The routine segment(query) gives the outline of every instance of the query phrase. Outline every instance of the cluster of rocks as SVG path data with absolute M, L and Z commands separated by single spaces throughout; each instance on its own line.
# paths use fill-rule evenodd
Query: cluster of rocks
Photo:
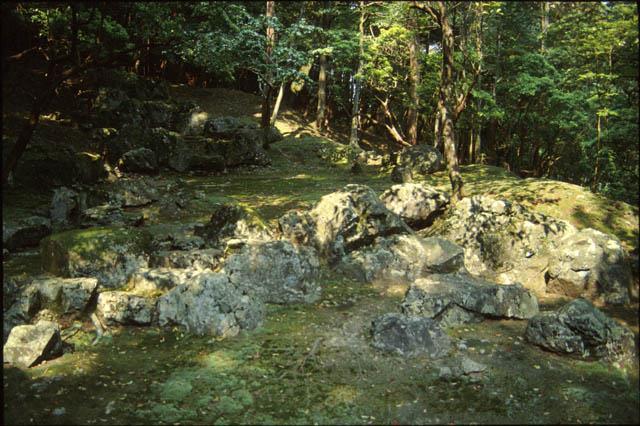
M 632 277 L 627 255 L 618 239 L 590 228 L 579 230 L 567 222 L 538 213 L 530 212 L 520 204 L 483 196 L 474 196 L 462 200 L 450 209 L 431 226 L 420 233 L 424 235 L 438 235 L 464 247 L 465 255 L 465 266 L 470 273 L 501 283 L 520 282 L 538 294 L 553 293 L 574 297 L 580 296 L 613 304 L 621 304 L 629 302 L 629 293 Z
M 166 84 L 121 71 L 105 71 L 85 79 L 83 91 L 84 115 L 77 119 L 83 123 L 81 127 L 89 139 L 88 145 L 78 149 L 35 135 L 22 157 L 12 176 L 12 182 L 34 187 L 49 187 L 93 184 L 115 178 L 119 172 L 146 174 L 158 174 L 161 170 L 215 172 L 221 172 L 229 168 L 248 165 L 267 166 L 270 161 L 263 147 L 283 139 L 276 127 L 260 130 L 256 123 L 235 117 L 210 118 L 193 101 L 179 101 L 170 97 Z M 3 151 L 11 149 L 11 140 L 3 145 Z
M 445 213 L 448 200 L 444 194 L 423 185 L 408 183 L 394 186 L 380 196 L 364 185 L 350 185 L 323 197 L 310 211 L 291 210 L 278 219 L 278 230 L 269 229 L 257 216 L 236 205 L 224 204 L 214 208 L 209 221 L 153 237 L 146 227 L 98 228 L 61 232 L 46 237 L 40 244 L 44 270 L 59 277 L 55 289 L 47 280 L 36 280 L 15 293 L 5 316 L 5 330 L 31 321 L 36 328 L 40 310 L 49 309 L 62 314 L 93 311 L 104 325 L 179 325 L 193 333 L 227 337 L 258 327 L 265 315 L 265 304 L 313 303 L 321 297 L 319 274 L 321 261 L 363 283 L 379 280 L 403 281 L 410 286 L 397 311 L 375 319 L 371 328 L 373 347 L 404 355 L 425 354 L 436 359 L 450 352 L 452 345 L 442 328 L 487 318 L 508 318 L 530 320 L 527 337 L 531 342 L 552 350 L 588 354 L 607 359 L 629 352 L 628 335 L 591 306 L 581 329 L 570 324 L 566 312 L 540 314 L 535 291 L 525 282 L 496 283 L 482 274 L 498 263 L 516 259 L 549 256 L 549 283 L 577 278 L 610 294 L 617 294 L 617 286 L 605 286 L 597 280 L 624 268 L 624 253 L 615 240 L 591 230 L 577 231 L 559 221 L 530 213 L 515 204 L 482 198 L 466 199 Z M 81 223 L 87 212 L 81 208 L 82 197 L 67 193 L 55 210 L 56 224 Z M 109 198 L 119 204 L 153 202 L 154 193 L 131 195 Z M 509 249 L 495 243 L 494 232 L 506 239 L 515 234 Z M 431 225 L 441 236 L 423 236 L 415 230 Z M 580 256 L 580 250 L 587 250 L 589 257 Z M 454 223 L 452 216 L 467 222 Z

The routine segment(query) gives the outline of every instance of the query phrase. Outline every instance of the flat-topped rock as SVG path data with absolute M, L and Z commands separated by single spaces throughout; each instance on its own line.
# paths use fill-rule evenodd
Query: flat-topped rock
M 520 284 L 504 285 L 496 284 L 479 279 L 466 274 L 434 274 L 424 278 L 417 279 L 410 287 L 402 303 L 402 311 L 407 314 L 423 316 L 434 319 L 444 326 L 456 325 L 462 323 L 480 320 L 484 318 L 504 318 L 527 319 L 531 318 L 538 313 L 538 305 L 537 298 Z
M 448 241 L 437 237 L 425 238 L 409 234 L 376 238 L 373 244 L 351 252 L 344 256 L 337 265 L 337 269 L 352 278 L 364 282 L 370 282 L 380 279 L 397 279 L 408 282 L 432 273 L 442 273 L 457 272 L 464 268 L 464 252 L 462 248 Z

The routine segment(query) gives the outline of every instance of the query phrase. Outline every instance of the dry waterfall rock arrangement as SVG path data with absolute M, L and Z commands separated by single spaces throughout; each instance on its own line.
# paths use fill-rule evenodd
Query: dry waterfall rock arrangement
M 586 299 L 578 298 L 565 305 L 556 311 L 540 313 L 529 320 L 525 335 L 528 341 L 547 350 L 561 354 L 571 354 L 582 358 L 601 359 L 610 362 L 629 365 L 635 363 L 637 369 L 637 356 L 634 335 L 632 331 L 619 324 L 596 308 Z
M 451 326 L 469 322 L 475 322 L 487 318 L 501 318 L 528 319 L 534 316 L 539 312 L 537 298 L 520 284 L 502 285 L 492 283 L 464 274 L 434 274 L 417 280 L 410 286 L 401 305 L 402 312 L 408 315 L 421 316 L 434 319 L 443 326 Z

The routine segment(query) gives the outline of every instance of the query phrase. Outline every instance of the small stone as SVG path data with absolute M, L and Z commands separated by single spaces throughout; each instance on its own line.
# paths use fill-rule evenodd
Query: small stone
M 61 416 L 65 414 L 66 412 L 65 408 L 64 407 L 60 407 L 53 410 L 52 414 L 55 416 Z

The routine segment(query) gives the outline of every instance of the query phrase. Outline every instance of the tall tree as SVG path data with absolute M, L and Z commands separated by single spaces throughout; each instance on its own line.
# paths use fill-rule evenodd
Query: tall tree
M 365 2 L 361 0 L 359 3 L 360 18 L 359 19 L 359 48 L 358 67 L 353 79 L 353 101 L 349 145 L 357 147 L 358 145 L 358 132 L 360 125 L 360 100 L 362 85 L 362 77 L 364 54 L 364 27 L 366 19 L 365 10 Z
M 270 116 L 273 88 L 273 77 L 270 65 L 272 61 L 272 54 L 275 43 L 275 30 L 271 21 L 274 16 L 275 6 L 275 1 L 271 0 L 266 0 L 266 39 L 265 50 L 266 74 L 266 78 L 262 86 L 261 128 L 269 128 L 271 115 Z
M 407 113 L 407 137 L 409 144 L 414 145 L 418 144 L 418 118 L 419 98 L 418 91 L 420 83 L 420 75 L 419 56 L 420 48 L 418 38 L 416 32 L 416 24 L 412 9 L 408 11 L 412 14 L 411 19 L 412 32 L 409 44 L 409 57 L 410 101 L 411 103 Z

